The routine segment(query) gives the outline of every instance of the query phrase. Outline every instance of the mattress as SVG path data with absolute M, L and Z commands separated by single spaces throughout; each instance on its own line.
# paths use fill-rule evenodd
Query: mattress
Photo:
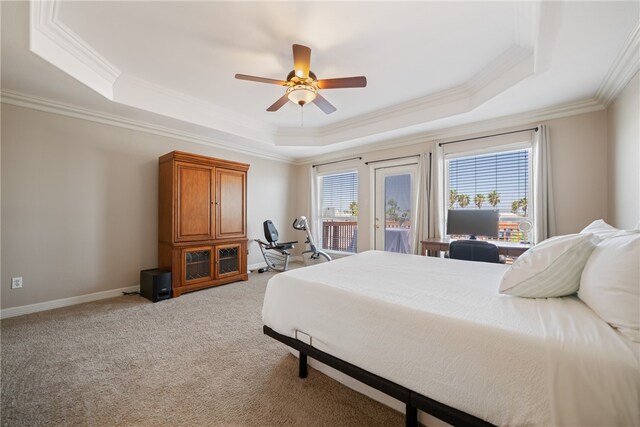
M 440 402 L 498 425 L 640 425 L 640 378 L 637 347 L 600 319 L 577 298 L 527 299 L 497 294 L 498 284 L 507 267 L 503 265 L 435 258 L 375 251 L 371 251 L 326 263 L 277 274 L 268 282 L 263 309 L 263 323 L 278 333 L 296 338 L 296 330 L 310 336 L 313 347 Z

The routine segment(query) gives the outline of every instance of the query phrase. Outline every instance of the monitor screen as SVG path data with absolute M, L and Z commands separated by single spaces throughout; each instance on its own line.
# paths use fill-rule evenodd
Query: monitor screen
M 469 209 L 467 210 L 461 209 L 459 210 L 449 210 L 447 222 L 447 235 L 454 235 L 484 236 L 498 238 L 499 216 L 499 210 L 493 210 Z

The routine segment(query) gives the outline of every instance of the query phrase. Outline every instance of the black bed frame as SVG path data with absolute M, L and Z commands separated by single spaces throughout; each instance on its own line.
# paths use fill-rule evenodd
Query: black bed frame
M 464 427 L 474 427 L 478 426 L 488 427 L 493 425 L 481 419 L 441 403 L 415 392 L 395 383 L 317 349 L 296 339 L 278 333 L 267 326 L 263 326 L 263 333 L 281 342 L 294 349 L 299 351 L 299 378 L 306 378 L 308 371 L 307 363 L 309 356 L 317 360 L 404 403 L 406 407 L 406 427 L 414 427 L 418 425 L 418 409 L 452 425 Z

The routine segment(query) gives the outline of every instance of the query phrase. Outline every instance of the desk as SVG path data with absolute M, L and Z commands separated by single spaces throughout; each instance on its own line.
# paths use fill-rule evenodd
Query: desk
M 425 255 L 438 257 L 441 251 L 448 251 L 450 242 L 453 240 L 448 237 L 444 238 L 435 239 L 429 239 L 421 241 L 422 247 L 421 255 Z M 489 242 L 498 245 L 499 254 L 515 258 L 521 255 L 533 245 L 529 244 L 523 244 L 519 242 L 491 241 Z

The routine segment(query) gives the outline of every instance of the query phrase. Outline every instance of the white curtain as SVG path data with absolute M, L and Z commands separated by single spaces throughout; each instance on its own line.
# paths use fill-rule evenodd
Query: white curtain
M 418 171 L 416 179 L 416 185 L 414 185 L 414 196 L 416 201 L 414 207 L 414 218 L 412 222 L 412 226 L 415 231 L 412 236 L 411 246 L 414 254 L 421 254 L 421 240 L 427 239 L 428 233 L 427 209 L 428 195 L 429 167 L 429 154 L 421 153 L 418 162 Z
M 317 168 L 310 166 L 309 180 L 309 190 L 310 198 L 309 196 L 308 224 L 311 235 L 318 246 L 322 246 L 319 240 L 319 221 L 321 217 L 320 214 L 320 207 L 318 183 L 318 177 Z
M 534 244 L 538 243 L 556 234 L 555 212 L 553 198 L 553 192 L 551 167 L 550 158 L 550 143 L 548 126 L 540 124 L 534 138 L 532 146 L 532 158 L 533 179 L 532 183 L 533 201 L 533 215 L 534 227 L 532 239 Z
M 444 156 L 443 149 L 438 142 L 434 142 L 431 152 L 431 164 L 429 176 L 428 197 L 428 205 L 427 219 L 428 223 L 427 236 L 430 238 L 441 238 L 445 236 L 444 223 Z

